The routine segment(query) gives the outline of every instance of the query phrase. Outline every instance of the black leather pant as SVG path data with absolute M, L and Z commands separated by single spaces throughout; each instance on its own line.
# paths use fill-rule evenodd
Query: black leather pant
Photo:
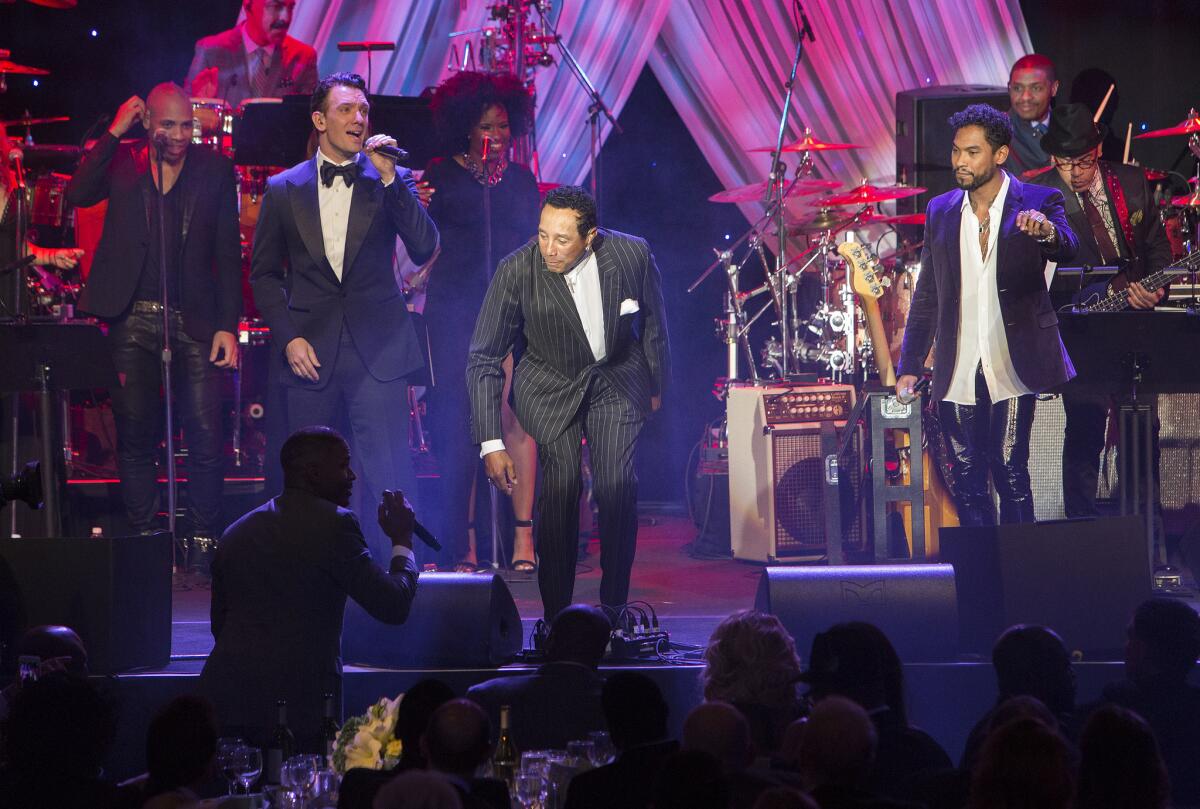
M 120 385 L 110 392 L 117 431 L 118 465 L 122 498 L 134 532 L 154 529 L 159 505 L 157 474 L 158 449 L 163 436 L 162 376 L 160 358 L 162 314 L 136 310 L 110 327 L 109 337 Z M 212 536 L 220 534 L 224 464 L 221 407 L 220 371 L 209 360 L 211 344 L 194 340 L 184 332 L 181 313 L 171 314 L 173 364 L 172 373 L 176 399 L 175 417 L 182 426 L 187 448 L 187 498 L 190 505 L 189 521 L 196 532 Z
M 987 484 L 989 470 L 1000 501 L 1000 522 L 1005 523 L 1034 522 L 1034 510 L 1028 466 L 1030 438 L 1036 400 L 1033 395 L 1025 395 L 992 404 L 983 373 L 979 368 L 976 375 L 976 405 L 962 405 L 946 401 L 939 402 L 939 416 L 950 457 L 950 483 L 962 526 L 996 525 L 996 514 Z

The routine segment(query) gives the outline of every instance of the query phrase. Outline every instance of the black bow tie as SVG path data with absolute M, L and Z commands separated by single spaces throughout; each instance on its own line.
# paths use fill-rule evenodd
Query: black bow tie
M 327 162 L 323 162 L 320 169 L 320 173 L 323 184 L 328 187 L 332 186 L 334 179 L 338 176 L 342 176 L 347 187 L 352 186 L 355 180 L 360 175 L 360 166 L 354 162 L 348 163 L 340 166 Z

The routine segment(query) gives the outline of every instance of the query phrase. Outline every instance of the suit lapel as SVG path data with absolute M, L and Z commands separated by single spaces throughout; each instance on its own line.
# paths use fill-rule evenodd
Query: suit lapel
M 1004 262 L 1007 252 L 1004 247 L 1018 232 L 1015 223 L 1016 216 L 1021 209 L 1023 198 L 1023 185 L 1013 176 L 1009 174 L 1009 186 L 1002 209 L 1001 222 L 1001 229 L 998 236 L 996 248 L 996 268 L 998 280 L 1004 272 Z
M 945 246 L 949 269 L 948 279 L 951 284 L 953 293 L 951 300 L 957 301 L 961 292 L 962 281 L 961 276 L 961 252 L 959 247 L 962 216 L 961 210 L 962 198 L 957 196 L 949 203 L 944 222 L 944 229 L 941 241 Z
M 607 246 L 603 231 L 597 237 L 598 244 L 595 251 L 597 260 L 602 297 L 603 316 L 606 356 L 612 355 L 619 316 L 620 295 L 619 274 L 616 260 Z
M 383 189 L 378 173 L 368 159 L 360 154 L 358 161 L 361 168 L 361 174 L 353 186 L 347 233 L 342 275 L 344 281 L 353 268 L 355 259 L 368 233 L 380 206 Z M 393 182 L 401 182 L 398 175 Z
M 312 259 L 328 276 L 336 284 L 338 280 L 325 254 L 320 216 L 317 184 L 316 159 L 310 159 L 303 166 L 303 174 L 295 179 L 288 181 L 288 189 L 295 223 L 302 240 Z

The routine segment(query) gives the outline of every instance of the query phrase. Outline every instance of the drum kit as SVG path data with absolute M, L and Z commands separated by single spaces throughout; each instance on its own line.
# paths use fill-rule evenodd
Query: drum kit
M 887 215 L 878 209 L 881 204 L 917 195 L 927 190 L 916 186 L 871 184 L 864 178 L 857 186 L 839 193 L 842 182 L 814 177 L 813 154 L 821 152 L 861 148 L 854 144 L 822 141 L 807 130 L 799 140 L 782 146 L 781 154 L 798 154 L 801 159 L 793 179 L 784 181 L 784 166 L 777 173 L 774 200 L 766 214 L 730 247 L 717 252 L 717 260 L 689 287 L 692 291 L 711 273 L 722 267 L 727 280 L 723 318 L 717 320 L 718 333 L 727 346 L 727 383 L 740 379 L 759 381 L 759 366 L 780 379 L 811 370 L 840 383 L 871 367 L 873 354 L 864 318 L 837 248 L 838 237 L 873 242 L 902 225 L 923 226 L 924 214 Z M 912 261 L 921 244 L 908 242 L 881 262 L 888 271 L 887 282 L 897 288 L 914 289 L 917 266 Z M 721 191 L 708 199 L 718 203 L 763 202 L 772 192 L 772 179 Z M 757 360 L 748 340 L 751 326 L 769 312 L 778 331 L 766 340 Z M 740 271 L 756 256 L 767 280 L 747 292 L 739 288 Z M 814 278 L 819 288 L 815 303 L 805 306 L 799 291 L 805 278 Z M 763 293 L 769 296 L 752 314 L 745 306 Z M 768 240 L 778 244 L 776 262 L 767 261 Z M 775 147 L 754 147 L 753 152 L 775 152 Z M 741 261 L 734 261 L 734 252 L 746 247 Z M 741 372 L 740 357 L 745 357 L 745 373 Z

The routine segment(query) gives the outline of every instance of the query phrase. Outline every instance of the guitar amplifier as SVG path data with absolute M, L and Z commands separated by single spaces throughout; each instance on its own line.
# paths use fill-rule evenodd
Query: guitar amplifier
M 848 385 L 780 385 L 763 387 L 734 386 L 727 395 L 727 418 L 729 445 L 730 536 L 733 554 L 736 559 L 767 563 L 817 561 L 827 556 L 829 539 L 836 534 L 840 543 L 861 547 L 865 537 L 863 504 L 860 495 L 862 483 L 862 440 L 857 434 L 841 463 L 837 463 L 836 448 L 854 405 L 854 388 Z

